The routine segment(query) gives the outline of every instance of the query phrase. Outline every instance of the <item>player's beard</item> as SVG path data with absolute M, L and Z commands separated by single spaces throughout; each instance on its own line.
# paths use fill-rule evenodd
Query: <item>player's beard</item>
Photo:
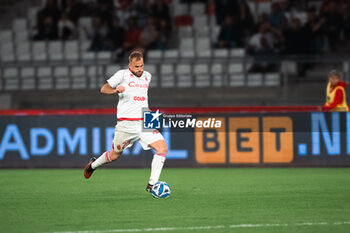
M 139 75 L 136 73 L 132 71 L 131 71 L 135 76 L 140 77 L 142 76 L 143 72 L 144 71 L 140 72 L 139 71 L 140 75 Z

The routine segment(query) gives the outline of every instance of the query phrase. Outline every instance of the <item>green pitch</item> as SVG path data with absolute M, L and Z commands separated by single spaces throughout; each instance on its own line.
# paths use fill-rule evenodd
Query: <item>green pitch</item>
M 350 232 L 350 168 L 294 168 L 276 169 L 232 168 L 174 169 L 164 168 L 161 179 L 168 182 L 172 189 L 172 193 L 169 199 L 156 199 L 144 191 L 149 175 L 149 169 L 101 169 L 96 171 L 90 180 L 83 179 L 83 170 L 0 170 L 0 232 L 8 233 L 17 232 L 76 232 L 81 231 L 86 233 L 119 232 L 209 232 L 243 232 L 247 233 L 256 232 L 295 232 L 299 233 L 304 232 Z

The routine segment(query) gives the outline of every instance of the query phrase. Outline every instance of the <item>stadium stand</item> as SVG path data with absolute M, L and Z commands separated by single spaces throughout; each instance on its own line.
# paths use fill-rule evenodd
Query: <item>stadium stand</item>
M 214 10 L 210 10 L 211 1 L 164 1 L 165 7 L 164 15 L 152 15 L 154 5 L 149 5 L 147 16 L 154 16 L 158 25 L 164 25 L 164 31 L 160 31 L 160 26 L 156 29 L 162 35 L 156 43 L 146 50 L 146 67 L 153 75 L 152 88 L 197 88 L 205 90 L 210 87 L 243 87 L 253 89 L 260 88 L 281 87 L 285 90 L 301 90 L 299 83 L 305 81 L 316 87 L 324 84 L 324 74 L 329 68 L 336 67 L 345 72 L 345 77 L 349 79 L 349 59 L 340 57 L 348 54 L 349 44 L 344 42 L 349 35 L 348 21 L 344 21 L 344 28 L 339 28 L 341 34 L 335 38 L 330 36 L 327 28 L 334 20 L 328 9 L 340 6 L 321 1 L 304 1 L 300 3 L 284 0 L 277 6 L 273 1 L 256 1 L 252 0 L 242 1 L 243 7 L 246 11 L 247 18 L 243 19 L 240 12 L 227 12 L 228 6 L 216 4 Z M 0 76 L 0 90 L 9 93 L 18 90 L 32 91 L 51 90 L 86 90 L 97 91 L 107 78 L 120 67 L 126 67 L 128 50 L 123 47 L 116 47 L 104 41 L 98 50 L 91 50 L 94 41 L 88 35 L 92 29 L 93 19 L 96 15 L 104 20 L 109 15 L 96 12 L 98 4 L 107 4 L 97 1 L 92 5 L 81 6 L 81 12 L 75 17 L 68 11 L 75 8 L 65 8 L 65 1 L 57 1 L 57 6 L 50 8 L 45 0 L 17 1 L 19 2 L 5 1 L 0 4 L 0 10 L 7 11 L 0 19 L 0 59 L 1 63 Z M 310 40 L 312 50 L 304 54 L 290 54 L 285 40 L 281 39 L 285 33 L 292 33 L 293 19 L 299 19 L 304 30 L 310 24 L 320 24 L 321 31 L 317 34 L 323 41 Z M 55 18 L 53 13 L 50 20 L 47 12 L 58 10 L 60 12 L 67 11 L 76 26 L 73 39 L 65 40 L 60 37 L 41 39 L 35 36 L 43 30 L 52 30 L 46 22 L 52 20 L 55 25 L 59 22 L 60 17 Z M 272 68 L 256 72 L 256 65 L 262 66 L 260 57 L 270 53 L 262 48 L 253 51 L 249 42 L 262 24 L 270 24 L 268 32 L 274 39 L 271 49 L 279 56 L 277 60 L 268 56 L 264 58 Z M 226 47 L 222 47 L 218 44 L 219 38 L 224 37 L 223 26 L 224 18 L 219 15 L 223 12 L 241 17 L 233 20 L 233 30 L 229 33 L 240 33 L 243 43 L 231 38 L 233 43 Z M 129 16 L 126 11 L 116 10 L 124 29 Z M 107 26 L 98 33 L 106 36 L 109 30 Z M 317 21 L 311 21 L 312 13 L 318 15 Z M 306 93 L 306 97 L 315 102 L 318 97 L 312 97 Z M 281 25 L 270 27 L 281 20 Z M 288 27 L 284 28 L 283 19 Z M 142 19 L 137 20 L 142 26 Z M 323 17 L 328 24 L 321 21 Z M 235 89 L 238 97 L 240 91 Z M 345 4 L 345 10 L 350 4 Z M 117 9 L 117 5 L 110 8 Z M 200 99 L 200 95 L 194 98 Z

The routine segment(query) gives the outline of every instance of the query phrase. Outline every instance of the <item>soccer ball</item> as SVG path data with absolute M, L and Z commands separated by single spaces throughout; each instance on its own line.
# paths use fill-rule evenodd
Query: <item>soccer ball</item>
M 165 198 L 169 197 L 169 196 L 171 192 L 170 186 L 165 182 L 159 181 L 154 184 L 152 188 L 152 192 L 153 197 L 158 198 Z

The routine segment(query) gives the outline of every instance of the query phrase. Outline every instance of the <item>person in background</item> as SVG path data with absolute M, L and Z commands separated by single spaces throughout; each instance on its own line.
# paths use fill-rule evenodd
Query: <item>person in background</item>
M 342 73 L 336 70 L 331 70 L 328 76 L 329 80 L 326 91 L 326 103 L 322 106 L 322 110 L 325 111 L 348 112 L 348 106 L 346 100 L 346 93 L 345 89 L 347 85 L 344 81 L 342 81 Z
M 75 34 L 75 27 L 74 23 L 70 20 L 67 12 L 63 12 L 60 20 L 58 23 L 58 35 L 60 39 L 64 41 L 69 40 L 74 38 Z

